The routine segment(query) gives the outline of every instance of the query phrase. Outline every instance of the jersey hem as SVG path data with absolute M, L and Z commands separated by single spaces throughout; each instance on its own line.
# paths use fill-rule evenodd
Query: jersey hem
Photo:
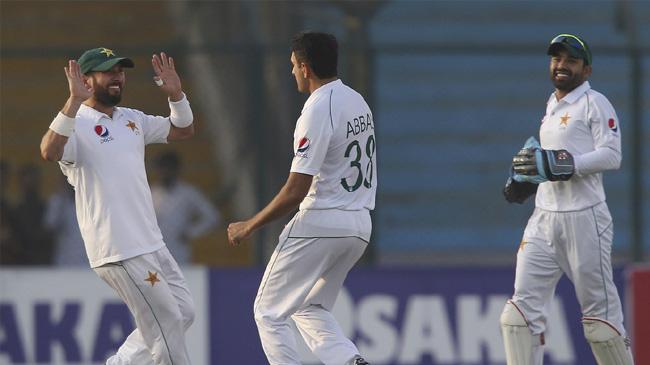
M 102 266 L 106 264 L 122 261 L 138 256 L 151 253 L 156 251 L 166 246 L 163 241 L 161 243 L 149 249 L 143 250 L 138 250 L 140 251 L 124 254 L 116 255 L 96 260 L 90 262 L 90 267 L 94 269 L 95 268 Z
M 560 213 L 570 213 L 579 212 L 594 208 L 595 207 L 602 204 L 606 203 L 606 200 L 602 200 L 592 205 L 582 208 L 569 210 L 554 210 L 537 206 L 534 208 L 539 209 L 547 212 Z
M 352 238 L 350 237 L 358 238 L 368 244 L 370 243 L 369 240 L 364 237 L 363 237 L 356 235 L 346 235 L 344 236 L 288 236 L 287 238 L 296 239 L 300 239 L 321 238 Z

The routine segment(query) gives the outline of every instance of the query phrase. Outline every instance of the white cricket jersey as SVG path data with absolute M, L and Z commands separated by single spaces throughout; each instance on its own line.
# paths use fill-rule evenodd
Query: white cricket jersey
M 328 237 L 357 236 L 368 241 L 370 237 L 371 227 L 369 211 L 374 209 L 377 184 L 376 145 L 372 112 L 362 96 L 339 80 L 335 80 L 316 89 L 306 101 L 294 132 L 294 156 L 290 171 L 314 176 L 310 190 L 300 205 L 300 211 L 297 215 L 298 221 L 291 236 Z
M 171 125 L 168 117 L 146 115 L 140 111 L 121 107 L 116 107 L 112 118 L 90 107 L 82 105 L 75 118 L 75 131 L 68 140 L 60 164 L 62 170 L 75 190 L 77 216 L 91 267 L 95 267 L 152 252 L 165 246 L 157 223 L 145 169 L 144 157 L 145 145 L 153 143 L 167 143 Z M 177 103 L 170 102 L 171 114 L 177 105 L 189 109 L 189 102 L 185 98 Z
M 590 84 L 586 81 L 559 101 L 553 93 L 549 99 L 545 115 L 540 128 L 540 143 L 542 148 L 549 150 L 565 149 L 574 156 L 576 172 L 569 181 L 545 182 L 540 184 L 536 195 L 536 207 L 551 211 L 572 211 L 584 209 L 605 201 L 605 194 L 602 181 L 602 172 L 619 168 L 621 160 L 621 132 L 618 118 L 614 109 L 605 96 L 591 89 Z

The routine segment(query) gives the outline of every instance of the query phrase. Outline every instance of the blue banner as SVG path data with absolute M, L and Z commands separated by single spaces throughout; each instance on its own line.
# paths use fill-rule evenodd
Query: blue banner
M 513 292 L 514 268 L 361 269 L 351 271 L 333 311 L 347 334 L 352 338 L 363 354 L 373 365 L 484 364 L 505 364 L 505 358 L 499 327 L 499 317 L 505 302 Z M 234 363 L 255 364 L 266 363 L 253 318 L 253 301 L 263 272 L 259 270 L 212 270 L 210 278 L 211 337 L 210 348 L 211 363 L 217 365 Z M 580 311 L 572 284 L 565 278 L 558 284 L 555 298 L 550 308 L 548 323 L 545 364 L 567 365 L 572 364 L 596 364 L 583 336 Z M 304 364 L 320 364 L 302 347 L 301 352 Z M 620 269 L 615 274 L 615 281 L 623 298 L 623 276 Z
M 424 365 L 435 364 L 458 365 L 505 364 L 505 358 L 499 327 L 499 317 L 505 302 L 513 292 L 514 268 L 468 268 L 377 269 L 361 268 L 351 272 L 333 310 L 344 331 L 358 346 L 362 354 L 374 365 Z M 102 364 L 120 345 L 133 327 L 130 313 L 114 292 L 90 270 L 63 270 L 28 269 L 24 270 L 0 270 L 0 364 Z M 253 303 L 262 274 L 260 269 L 186 269 L 185 273 L 195 302 L 197 317 L 187 334 L 187 344 L 194 365 L 266 364 L 253 316 Z M 565 278 L 559 284 L 549 311 L 545 365 L 596 364 L 583 337 L 580 311 L 571 283 Z M 310 353 L 304 344 L 298 341 L 302 364 L 320 364 Z M 622 270 L 616 270 L 613 277 L 624 299 Z
M 0 364 L 41 365 L 84 365 L 105 364 L 107 358 L 113 355 L 135 327 L 129 310 L 115 292 L 90 269 L 67 269 L 33 268 L 7 269 L 0 267 Z M 184 273 L 195 304 L 196 320 L 186 333 L 186 340 L 192 363 L 197 365 L 208 364 L 208 319 L 210 315 L 207 295 L 207 284 L 208 270 L 200 268 L 185 268 Z

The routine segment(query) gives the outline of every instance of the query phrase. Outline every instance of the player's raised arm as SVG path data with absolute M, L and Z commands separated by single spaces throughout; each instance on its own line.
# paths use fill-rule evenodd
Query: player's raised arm
M 70 97 L 42 140 L 42 156 L 49 160 L 60 160 L 61 170 L 74 189 L 78 220 L 90 266 L 96 274 L 121 296 L 138 326 L 111 357 L 101 362 L 109 364 L 163 364 L 190 365 L 190 360 L 184 334 L 196 316 L 190 293 L 178 264 L 167 248 L 155 215 L 152 196 L 144 166 L 145 146 L 150 143 L 165 142 L 170 130 L 170 123 L 166 117 L 154 117 L 155 123 L 143 111 L 119 106 L 126 83 L 126 68 L 136 67 L 130 58 L 117 56 L 114 50 L 104 47 L 86 50 L 76 61 L 70 61 L 66 71 L 70 89 Z M 180 82 L 174 80 L 166 66 L 160 66 L 157 74 L 168 81 L 167 91 L 177 97 L 180 92 Z M 174 106 L 170 107 L 173 122 Z M 156 314 L 154 322 L 151 313 Z
M 83 102 L 92 96 L 92 88 L 89 86 L 80 70 L 79 64 L 74 60 L 68 60 L 68 67 L 64 67 L 65 74 L 68 81 L 70 95 L 62 109 L 52 122 L 48 130 L 43 137 L 40 145 L 41 155 L 45 160 L 52 161 L 59 161 L 63 154 L 64 147 L 70 136 L 74 131 L 75 120 L 76 114 Z
M 168 141 L 187 139 L 194 135 L 193 114 L 186 97 L 182 90 L 180 78 L 175 69 L 174 59 L 162 51 L 159 55 L 154 54 L 152 58 L 152 66 L 155 74 L 154 81 L 159 88 L 168 96 L 170 104 L 170 120 L 172 125 L 168 137 Z

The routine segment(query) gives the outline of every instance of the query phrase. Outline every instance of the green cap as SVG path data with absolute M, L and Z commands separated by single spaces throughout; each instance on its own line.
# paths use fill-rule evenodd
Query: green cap
M 131 68 L 134 67 L 134 62 L 129 58 L 116 56 L 114 51 L 110 49 L 102 47 L 86 50 L 77 61 L 80 67 L 82 74 L 86 74 L 92 71 L 109 71 L 115 64 L 121 63 L 123 67 L 127 67 Z
M 584 40 L 577 36 L 572 34 L 559 34 L 551 40 L 547 52 L 548 55 L 554 55 L 561 49 L 566 50 L 573 57 L 583 59 L 586 65 L 592 65 L 592 55 L 588 45 Z

